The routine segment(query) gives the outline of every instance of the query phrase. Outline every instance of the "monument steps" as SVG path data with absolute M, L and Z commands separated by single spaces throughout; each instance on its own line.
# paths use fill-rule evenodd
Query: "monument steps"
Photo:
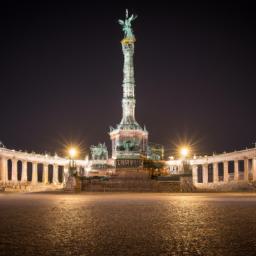
M 88 192 L 191 192 L 196 191 L 190 180 L 172 181 L 160 181 L 153 179 L 152 180 L 149 176 L 147 172 L 146 175 L 141 175 L 141 173 L 137 176 L 135 172 L 127 175 L 123 173 L 120 175 L 113 176 L 108 180 L 82 180 L 81 190 Z

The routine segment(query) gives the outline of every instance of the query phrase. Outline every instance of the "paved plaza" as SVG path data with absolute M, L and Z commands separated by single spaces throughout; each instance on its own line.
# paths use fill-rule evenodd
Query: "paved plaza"
M 85 193 L 79 194 L 2 194 L 0 196 L 0 255 L 148 255 L 255 255 L 256 249 L 256 194 L 250 193 L 197 194 L 125 193 L 107 194 L 101 193 L 89 194 Z

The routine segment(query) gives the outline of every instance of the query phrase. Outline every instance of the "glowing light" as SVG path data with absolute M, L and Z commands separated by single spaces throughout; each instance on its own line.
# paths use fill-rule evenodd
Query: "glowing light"
M 181 147 L 180 152 L 181 156 L 183 157 L 187 157 L 189 153 L 190 152 L 189 147 L 185 146 L 183 147 Z
M 77 149 L 73 147 L 71 147 L 68 151 L 70 157 L 73 158 L 77 155 Z

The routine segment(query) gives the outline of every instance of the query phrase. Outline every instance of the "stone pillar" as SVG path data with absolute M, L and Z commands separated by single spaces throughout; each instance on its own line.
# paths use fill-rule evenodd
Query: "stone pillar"
M 213 164 L 213 183 L 215 183 L 219 182 L 218 173 L 218 164 L 219 163 L 215 162 Z
M 256 158 L 253 158 L 252 161 L 252 167 L 253 181 L 256 181 Z
M 244 158 L 244 181 L 248 181 L 249 170 L 248 169 L 248 158 Z
M 0 158 L 0 182 L 3 182 L 3 173 L 4 175 L 3 170 L 3 158 Z
M 208 164 L 203 164 L 203 182 L 204 184 L 208 184 Z
M 234 160 L 234 181 L 238 181 L 239 179 L 239 175 L 238 164 L 238 160 Z
M 64 166 L 63 180 L 64 185 L 67 181 L 68 177 L 69 172 L 68 174 L 69 170 L 69 166 Z
M 199 183 L 198 182 L 198 169 L 197 165 L 193 165 L 192 168 L 192 176 L 193 184 Z
M 22 161 L 22 170 L 21 181 L 23 182 L 27 182 L 27 162 L 26 161 Z
M 44 164 L 43 169 L 43 181 L 46 185 L 48 182 L 48 164 Z
M 37 184 L 38 182 L 38 175 L 37 168 L 37 164 L 38 163 L 34 162 L 32 164 L 32 182 L 33 184 Z
M 17 182 L 17 159 L 12 159 L 12 180 L 10 181 L 14 182 Z
M 59 183 L 58 180 L 58 166 L 59 165 L 55 164 L 53 166 L 53 182 L 54 184 L 58 184 Z
M 223 166 L 224 164 L 224 182 L 228 182 L 229 178 L 228 169 L 228 161 L 224 161 Z
M 8 179 L 7 168 L 7 159 L 4 157 L 2 157 L 0 163 L 0 180 L 5 183 L 5 181 L 6 183 Z

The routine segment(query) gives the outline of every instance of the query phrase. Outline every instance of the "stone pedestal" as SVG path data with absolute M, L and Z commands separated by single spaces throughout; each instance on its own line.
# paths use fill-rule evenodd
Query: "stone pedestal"
M 79 178 L 80 177 L 70 176 L 67 179 L 67 180 L 65 184 L 64 191 L 69 192 L 80 192 L 81 190 L 81 182 Z

